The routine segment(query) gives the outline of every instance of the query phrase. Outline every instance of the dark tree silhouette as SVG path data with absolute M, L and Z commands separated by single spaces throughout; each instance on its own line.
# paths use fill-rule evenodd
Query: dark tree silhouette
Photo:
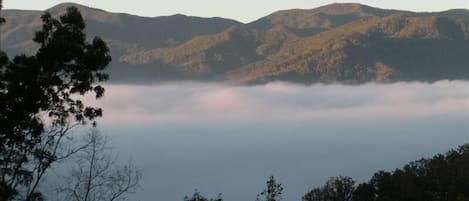
M 439 154 L 430 159 L 421 159 L 410 163 L 401 169 L 397 169 L 391 172 L 381 171 L 375 174 L 369 182 L 359 185 L 354 194 L 356 200 L 365 201 L 371 200 L 382 201 L 388 200 L 397 201 L 404 201 L 408 200 L 417 201 L 444 201 L 448 200 L 461 201 L 469 201 L 469 143 L 460 147 L 456 150 L 451 150 L 444 155 Z
M 0 16 L 0 25 L 5 22 L 5 19 L 4 18 Z M 2 5 L 2 0 L 0 0 L 0 12 L 2 10 L 3 6 L 2 7 L 3 3 Z
M 219 193 L 217 197 L 213 199 L 214 198 L 208 199 L 210 198 L 206 198 L 200 194 L 201 193 L 196 190 L 195 190 L 194 194 L 190 197 L 186 196 L 184 197 L 184 201 L 223 201 L 222 195 L 220 194 Z
M 355 187 L 354 182 L 351 178 L 343 177 L 332 178 L 322 187 L 316 188 L 305 194 L 303 201 L 410 201 L 469 201 L 469 144 L 465 144 L 457 149 L 449 151 L 445 154 L 439 154 L 429 159 L 421 159 L 410 163 L 401 168 L 390 172 L 386 171 L 380 171 L 374 174 L 370 181 L 359 185 Z
M 356 188 L 353 194 L 353 200 L 356 201 L 372 201 L 376 200 L 373 186 L 367 183 L 362 183 L 364 184 L 359 184 Z
M 256 201 L 278 201 L 282 200 L 282 194 L 283 188 L 281 184 L 276 182 L 274 176 L 270 176 L 267 182 L 266 183 L 266 187 L 261 193 L 257 195 L 257 197 Z
M 89 92 L 94 92 L 96 98 L 102 97 L 105 89 L 96 83 L 107 80 L 108 76 L 103 71 L 111 60 L 108 48 L 104 41 L 97 37 L 93 39 L 91 43 L 86 40 L 84 20 L 76 7 L 69 7 L 66 13 L 58 19 L 54 18 L 47 12 L 42 16 L 43 26 L 33 39 L 40 45 L 36 55 L 31 56 L 21 55 L 15 57 L 10 61 L 4 52 L 0 52 L 0 116 L 0 180 L 0 200 L 10 200 L 14 198 L 18 198 L 20 190 L 26 192 L 22 200 L 42 200 L 40 193 L 36 191 L 38 181 L 46 170 L 50 168 L 51 164 L 59 159 L 52 147 L 58 142 L 61 135 L 46 135 L 48 129 L 53 130 L 66 130 L 74 125 L 87 123 L 102 115 L 102 109 L 87 106 L 75 95 L 83 95 Z
M 352 201 L 352 196 L 355 189 L 354 185 L 355 183 L 352 178 L 339 176 L 340 177 L 333 177 L 329 179 L 323 187 L 316 188 L 305 194 L 302 201 Z

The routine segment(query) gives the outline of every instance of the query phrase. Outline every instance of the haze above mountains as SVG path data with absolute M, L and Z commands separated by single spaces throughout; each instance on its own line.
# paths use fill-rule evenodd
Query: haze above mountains
M 420 13 L 404 11 L 379 9 L 359 4 L 333 4 L 312 9 L 296 9 L 279 11 L 250 23 L 244 24 L 231 19 L 193 17 L 178 15 L 151 18 L 119 13 L 112 13 L 76 4 L 66 3 L 47 9 L 54 15 L 61 15 L 69 5 L 78 7 L 86 20 L 88 36 L 100 36 L 106 40 L 111 50 L 113 61 L 108 69 L 112 82 L 139 83 L 180 80 L 221 81 L 239 84 L 248 84 L 261 83 L 277 80 L 306 83 L 318 82 L 331 83 L 337 82 L 346 83 L 409 81 L 434 81 L 444 79 L 469 79 L 469 10 L 459 9 L 433 13 Z M 10 56 L 22 53 L 32 54 L 37 47 L 32 40 L 34 34 L 41 26 L 40 17 L 43 11 L 3 10 L 2 15 L 7 21 L 1 28 L 1 48 L 8 52 Z

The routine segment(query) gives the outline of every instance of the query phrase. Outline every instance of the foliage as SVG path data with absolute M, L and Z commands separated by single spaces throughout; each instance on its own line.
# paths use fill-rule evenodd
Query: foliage
M 281 184 L 276 182 L 274 176 L 270 176 L 266 183 L 266 187 L 261 193 L 257 195 L 257 197 L 256 201 L 278 201 L 282 200 L 282 194 L 283 188 Z
M 221 193 L 220 195 L 219 193 L 217 197 L 213 199 L 213 198 L 210 199 L 206 198 L 200 194 L 201 193 L 196 190 L 195 190 L 194 194 L 190 197 L 186 196 L 184 197 L 184 201 L 223 201 L 223 199 L 221 195 Z
M 40 193 L 35 191 L 39 179 L 52 163 L 59 159 L 53 147 L 60 141 L 61 131 L 67 130 L 71 125 L 84 124 L 102 115 L 102 109 L 84 105 L 77 95 L 82 95 L 93 91 L 98 99 L 104 95 L 104 88 L 95 84 L 105 80 L 109 77 L 103 71 L 111 60 L 108 49 L 104 41 L 96 37 L 90 43 L 86 41 L 84 21 L 79 11 L 74 7 L 70 7 L 65 14 L 58 19 L 53 18 L 47 11 L 42 17 L 43 25 L 42 30 L 36 33 L 34 41 L 40 45 L 36 54 L 32 56 L 20 55 L 15 57 L 10 61 L 4 52 L 0 52 L 0 112 L 0 121 L 2 125 L 0 129 L 0 190 L 1 200 L 10 200 L 17 196 L 20 190 L 28 189 L 23 199 L 28 200 L 40 199 Z M 47 128 L 59 131 L 58 135 L 46 135 Z
M 409 200 L 418 201 L 444 201 L 448 200 L 461 201 L 465 201 L 469 200 L 469 144 L 460 147 L 456 150 L 451 150 L 444 155 L 439 154 L 429 159 L 423 159 L 412 162 L 408 164 L 401 169 L 397 169 L 391 172 L 381 171 L 375 174 L 370 181 L 358 187 L 355 194 L 361 200 L 365 200 L 388 201 L 386 200 L 399 201 Z
M 0 16 L 0 25 L 5 22 L 5 19 L 4 18 Z M 3 7 L 2 0 L 0 0 L 0 11 L 1 11 Z
M 303 197 L 304 201 L 410 201 L 469 201 L 469 143 L 455 150 L 451 150 L 444 155 L 439 154 L 429 159 L 421 159 L 410 163 L 401 168 L 391 172 L 385 171 L 380 171 L 374 174 L 370 181 L 355 186 L 354 182 L 351 178 L 343 177 L 332 178 L 322 187 L 313 189 Z
M 334 177 L 329 179 L 323 187 L 316 188 L 305 194 L 302 201 L 352 201 L 352 196 L 355 189 L 354 182 L 351 178 L 339 176 L 340 177 Z

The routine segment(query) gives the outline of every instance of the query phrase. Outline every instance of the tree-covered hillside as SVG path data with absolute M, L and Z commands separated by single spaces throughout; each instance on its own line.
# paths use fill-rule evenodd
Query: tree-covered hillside
M 108 70 L 114 82 L 151 82 L 169 80 L 223 81 L 240 84 L 260 83 L 277 80 L 307 83 L 318 82 L 330 83 L 335 82 L 348 83 L 410 81 L 434 81 L 444 79 L 468 79 L 469 58 L 469 11 L 462 9 L 431 13 L 419 13 L 404 11 L 379 9 L 359 4 L 333 4 L 313 9 L 299 9 L 279 11 L 248 24 L 220 18 L 202 18 L 179 15 L 150 18 L 118 13 L 113 13 L 78 5 L 86 20 L 89 32 L 94 35 L 101 35 L 110 46 L 112 55 L 115 59 Z M 8 20 L 2 28 L 2 48 L 12 55 L 21 52 L 33 53 L 37 48 L 31 40 L 34 31 L 40 28 L 40 11 L 7 10 L 2 15 Z M 54 15 L 59 15 L 67 4 L 62 4 L 48 10 Z

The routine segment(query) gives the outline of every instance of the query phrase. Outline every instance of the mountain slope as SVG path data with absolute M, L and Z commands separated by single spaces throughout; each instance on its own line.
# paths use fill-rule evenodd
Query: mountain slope
M 212 79 L 229 80 L 236 83 L 250 83 L 265 82 L 273 80 L 284 80 L 304 82 L 335 82 L 358 83 L 370 81 L 376 81 L 381 82 L 403 80 L 416 80 L 429 81 L 441 79 L 467 79 L 469 44 L 469 23 L 463 20 L 440 17 L 418 17 L 407 14 L 395 14 L 385 17 L 373 17 L 355 21 L 324 32 L 307 37 L 299 37 L 281 25 L 277 25 L 267 30 L 255 30 L 233 27 L 223 32 L 217 34 L 198 37 L 178 46 L 174 47 L 140 51 L 122 58 L 121 61 L 131 64 L 150 65 L 164 64 L 175 66 L 179 73 L 192 73 L 195 79 L 199 76 Z
M 78 7 L 85 19 L 87 26 L 87 31 L 90 36 L 98 35 L 110 42 L 114 46 L 113 50 L 119 50 L 129 48 L 133 50 L 138 49 L 162 47 L 176 45 L 188 40 L 197 35 L 212 34 L 222 31 L 234 25 L 239 25 L 240 23 L 233 20 L 218 18 L 206 18 L 192 17 L 181 15 L 177 15 L 151 18 L 119 13 L 112 13 L 76 4 L 64 3 L 47 10 L 53 15 L 57 16 L 63 13 L 69 5 Z M 39 29 L 41 25 L 40 17 L 42 12 L 36 11 L 3 10 L 2 15 L 7 21 L 2 27 L 2 33 L 1 38 L 3 47 L 5 47 L 11 52 L 19 52 L 25 45 L 29 45 L 35 31 Z
M 469 22 L 460 20 L 440 17 L 415 17 L 404 14 L 395 14 L 384 18 L 374 17 L 361 20 L 341 26 L 332 30 L 301 39 L 294 44 L 285 44 L 282 49 L 264 60 L 234 71 L 228 77 L 234 81 L 251 82 L 290 79 L 291 76 L 308 81 L 337 82 L 357 83 L 371 81 L 421 80 L 428 81 L 443 79 L 467 79 L 469 67 Z
M 112 81 L 119 82 L 149 82 L 169 80 L 185 80 L 224 81 L 243 84 L 258 83 L 279 80 L 308 83 L 315 82 L 326 82 L 359 83 L 371 81 L 382 82 L 409 80 L 434 81 L 441 79 L 469 79 L 469 10 L 460 9 L 431 13 L 420 13 L 380 9 L 358 4 L 333 4 L 313 9 L 279 11 L 248 24 L 243 24 L 232 20 L 219 18 L 202 18 L 179 15 L 150 18 L 118 13 L 112 13 L 75 4 L 62 4 L 47 10 L 54 15 L 62 14 L 66 7 L 72 5 L 80 9 L 87 23 L 89 36 L 99 35 L 109 43 L 114 60 L 109 69 Z M 1 27 L 1 46 L 11 55 L 23 52 L 33 53 L 36 47 L 31 40 L 34 31 L 40 28 L 41 23 L 39 18 L 41 12 L 31 11 L 5 10 L 1 12 L 8 22 Z
M 398 11 L 380 9 L 358 4 L 347 3 L 341 4 L 336 3 L 312 9 L 296 9 L 279 11 L 255 21 L 246 25 L 247 27 L 257 29 L 268 29 L 276 25 L 281 25 L 300 35 L 310 35 L 335 28 L 339 26 L 356 20 L 369 17 L 386 16 Z

